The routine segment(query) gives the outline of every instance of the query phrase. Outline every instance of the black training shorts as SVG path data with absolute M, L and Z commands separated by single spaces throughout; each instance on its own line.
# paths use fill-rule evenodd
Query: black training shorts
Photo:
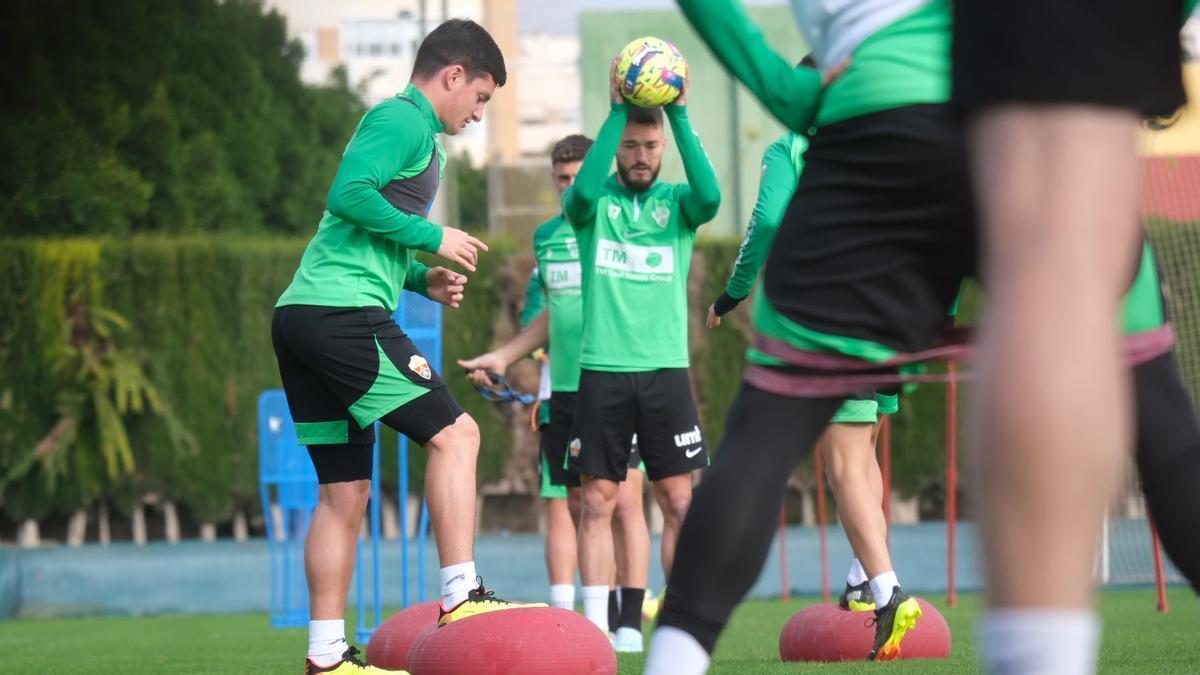
M 617 481 L 624 481 L 631 461 L 631 446 L 636 433 L 638 450 L 650 481 L 659 480 L 705 467 L 709 463 L 686 368 L 675 368 L 638 372 L 615 372 L 582 370 L 577 404 L 568 446 L 570 465 L 581 474 Z
M 320 483 L 367 479 L 371 477 L 371 447 L 375 440 L 374 423 L 378 419 L 422 446 L 445 427 L 451 426 L 463 412 L 433 368 L 382 307 L 348 308 L 301 305 L 277 307 L 272 320 L 272 337 L 284 389 L 300 443 L 308 446 Z
M 1011 103 L 1088 104 L 1131 109 L 1146 117 L 1171 115 L 1187 99 L 1182 85 L 1180 31 L 1183 21 L 1182 0 L 958 0 L 955 4 L 953 51 L 953 95 L 956 105 L 968 113 L 986 106 Z

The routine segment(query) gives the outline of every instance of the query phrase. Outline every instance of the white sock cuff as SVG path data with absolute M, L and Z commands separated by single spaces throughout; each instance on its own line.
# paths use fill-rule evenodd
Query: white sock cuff
M 854 558 L 847 576 L 847 584 L 850 586 L 857 586 L 867 581 L 866 573 L 859 560 Z
M 656 628 L 651 638 L 647 659 L 642 675 L 702 675 L 707 671 L 711 657 L 694 637 L 683 630 L 670 626 L 661 626 Z
M 987 672 L 997 675 L 1088 675 L 1095 673 L 1097 654 L 1101 632 L 1101 622 L 1094 611 L 1017 608 L 988 610 L 978 623 L 982 655 Z
M 552 584 L 550 587 L 550 606 L 566 609 L 573 609 L 575 598 L 575 586 L 572 584 Z
M 882 609 L 891 599 L 895 587 L 899 586 L 898 577 L 892 569 L 871 579 L 869 583 L 873 595 L 875 599 L 877 608 Z
M 321 660 L 318 665 L 323 667 L 331 664 L 335 657 L 340 657 L 348 647 L 345 637 L 345 620 L 312 620 L 309 624 L 309 641 L 307 657 Z M 322 661 L 320 657 L 326 657 Z
M 582 598 L 585 600 L 590 599 L 598 599 L 603 598 L 606 603 L 610 588 L 606 585 L 596 585 L 594 586 L 582 586 L 581 591 Z
M 474 561 L 468 561 L 451 565 L 441 568 L 440 577 L 443 592 L 465 588 L 473 588 L 476 583 L 476 573 Z

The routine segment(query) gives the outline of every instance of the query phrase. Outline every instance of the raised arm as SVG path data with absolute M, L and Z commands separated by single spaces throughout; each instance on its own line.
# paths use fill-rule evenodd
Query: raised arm
M 688 184 L 682 188 L 680 199 L 681 213 L 688 224 L 693 230 L 715 218 L 720 205 L 721 197 L 717 176 L 710 160 L 702 147 L 700 140 L 691 125 L 687 113 L 686 105 L 667 105 L 665 111 L 680 153 Z
M 369 111 L 348 144 L 327 197 L 327 207 L 330 213 L 372 233 L 398 242 L 407 247 L 437 253 L 442 241 L 442 229 L 421 216 L 401 211 L 386 200 L 380 192 L 405 165 L 413 161 L 424 145 L 418 129 L 424 129 L 426 125 L 419 112 L 399 106 L 381 106 Z
M 799 133 L 807 133 L 815 118 L 822 89 L 822 75 L 811 68 L 797 68 L 771 49 L 762 31 L 753 23 L 738 0 L 676 0 L 693 27 L 729 72 L 746 86 L 769 111 L 788 128 Z
M 601 128 L 592 146 L 585 157 L 574 184 L 565 191 L 563 198 L 563 210 L 573 227 L 577 229 L 590 226 L 593 220 L 597 203 L 600 197 L 627 120 L 628 104 L 613 102 L 608 116 Z

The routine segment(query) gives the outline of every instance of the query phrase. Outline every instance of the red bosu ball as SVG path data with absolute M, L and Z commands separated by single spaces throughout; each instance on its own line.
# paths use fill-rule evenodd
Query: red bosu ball
M 544 607 L 531 607 L 495 611 L 468 617 L 421 635 L 410 651 L 409 665 L 412 675 L 617 675 L 616 656 L 607 636 L 581 614 L 568 610 Z
M 802 609 L 789 620 L 781 632 L 779 642 L 780 655 L 783 661 L 846 661 L 865 660 L 873 644 L 875 628 L 866 624 L 874 616 L 873 612 L 850 612 L 829 604 L 817 604 Z M 907 633 L 901 644 L 899 659 L 947 658 L 951 649 L 951 635 L 947 624 L 938 610 L 923 600 L 917 598 L 922 614 L 915 627 Z
M 367 646 L 367 663 L 388 670 L 407 670 L 409 652 L 413 643 L 423 631 L 436 629 L 439 616 L 440 602 L 433 600 L 412 606 L 391 616 L 374 631 Z

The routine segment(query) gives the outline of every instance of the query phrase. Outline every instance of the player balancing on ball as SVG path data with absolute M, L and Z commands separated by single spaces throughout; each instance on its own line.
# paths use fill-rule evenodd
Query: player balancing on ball
M 312 619 L 306 673 L 383 672 L 359 662 L 344 635 L 345 600 L 354 567 L 357 535 L 370 492 L 374 422 L 380 420 L 425 447 L 430 454 L 425 485 L 441 566 L 442 623 L 515 605 L 496 598 L 478 582 L 473 560 L 476 466 L 479 428 L 455 401 L 428 362 L 390 318 L 402 290 L 411 290 L 454 308 L 461 302 L 466 277 L 443 267 L 429 268 L 413 259 L 417 249 L 433 253 L 472 271 L 484 244 L 462 231 L 433 224 L 426 217 L 444 170 L 445 154 L 436 134 L 458 134 L 469 122 L 478 122 L 495 89 L 507 80 L 502 54 L 488 33 L 472 21 L 450 20 L 429 33 L 417 51 L 411 82 L 402 93 L 374 107 L 365 115 L 346 148 L 332 186 L 320 227 L 305 251 L 294 279 L 277 302 L 272 324 L 273 344 L 299 442 L 308 448 L 319 483 L 319 499 L 305 545 L 305 561 Z
M 837 500 L 840 519 L 855 555 L 839 603 L 845 610 L 868 611 L 890 604 L 894 588 L 900 587 L 887 547 L 887 523 L 881 507 L 884 498 L 881 471 L 875 456 L 875 449 L 880 417 L 898 412 L 898 396 L 892 392 L 881 392 L 844 400 L 817 441 L 815 452 L 821 453 L 826 463 L 826 478 Z M 808 146 L 807 136 L 789 131 L 764 151 L 758 197 L 726 289 L 709 308 L 707 322 L 709 328 L 718 327 L 722 317 L 747 297 L 771 246 L 785 211 L 798 185 L 803 167 L 803 155 Z M 807 55 L 800 65 L 813 68 L 816 63 Z M 910 613 L 915 618 L 921 614 L 917 609 Z
M 631 437 L 637 434 L 642 459 L 665 517 L 661 552 L 664 569 L 670 574 L 678 531 L 691 500 L 693 472 L 708 464 L 688 375 L 689 361 L 686 282 L 697 228 L 715 217 L 721 200 L 717 178 L 687 117 L 687 80 L 676 100 L 664 108 L 639 109 L 625 101 L 615 58 L 610 73 L 610 111 L 573 185 L 563 196 L 563 212 L 576 232 L 582 269 L 583 313 L 578 400 L 569 445 L 569 462 L 583 477 L 579 553 L 585 615 L 603 630 L 607 625 L 607 596 L 613 561 L 612 517 L 620 484 L 628 471 Z M 673 184 L 657 180 L 667 140 L 663 128 L 664 109 L 682 158 L 687 183 Z M 631 651 L 640 650 L 641 633 L 628 631 L 618 639 L 627 640 Z M 618 171 L 608 175 L 615 154 Z

